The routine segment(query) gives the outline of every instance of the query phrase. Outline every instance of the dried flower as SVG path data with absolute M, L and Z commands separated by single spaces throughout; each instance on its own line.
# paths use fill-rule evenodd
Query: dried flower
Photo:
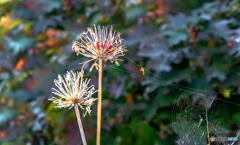
M 90 79 L 83 79 L 83 74 L 79 72 L 73 73 L 72 70 L 70 74 L 70 72 L 67 72 L 67 74 L 63 76 L 63 79 L 59 74 L 58 76 L 58 80 L 55 79 L 54 82 L 58 89 L 53 88 L 52 87 L 53 91 L 52 93 L 60 97 L 61 98 L 52 97 L 52 98 L 48 100 L 51 100 L 58 105 L 54 107 L 57 108 L 67 108 L 71 109 L 74 105 L 78 105 L 79 106 L 84 110 L 84 105 L 86 106 L 85 108 L 86 110 L 84 115 L 84 117 L 88 111 L 89 115 L 91 112 L 90 108 L 94 101 L 98 99 L 94 98 L 92 98 L 92 95 L 98 91 L 94 91 L 94 86 L 92 85 L 89 87 L 88 85 L 90 81 Z
M 80 42 L 75 42 L 72 47 L 73 51 L 75 51 L 77 55 L 81 54 L 92 59 L 79 64 L 83 64 L 82 69 L 86 63 L 90 62 L 95 60 L 95 62 L 90 69 L 90 71 L 92 70 L 94 66 L 98 69 L 98 66 L 97 61 L 100 59 L 106 60 L 104 61 L 110 60 L 111 64 L 115 62 L 116 65 L 119 65 L 118 61 L 122 61 L 122 60 L 117 58 L 124 55 L 123 52 L 127 51 L 123 45 L 122 44 L 122 40 L 120 37 L 120 33 L 113 32 L 112 27 L 110 28 L 108 33 L 108 28 L 102 28 L 98 25 L 98 30 L 94 24 L 94 30 L 91 28 L 87 28 L 87 31 L 82 33 L 80 36 Z

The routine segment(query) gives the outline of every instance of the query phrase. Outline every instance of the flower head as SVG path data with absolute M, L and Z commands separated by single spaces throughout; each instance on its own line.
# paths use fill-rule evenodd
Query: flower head
M 80 36 L 80 42 L 76 42 L 74 43 L 72 48 L 77 54 L 78 55 L 80 54 L 85 56 L 91 58 L 90 60 L 83 62 L 83 64 L 82 68 L 83 68 L 85 64 L 91 61 L 95 61 L 90 70 L 91 71 L 92 70 L 94 66 L 98 69 L 98 64 L 96 63 L 99 59 L 103 59 L 105 62 L 109 60 L 117 65 L 119 65 L 118 61 L 122 59 L 118 59 L 118 57 L 123 56 L 123 52 L 127 51 L 122 44 L 122 40 L 120 37 L 120 33 L 113 32 L 112 27 L 108 30 L 108 28 L 101 28 L 99 25 L 97 29 L 95 25 L 94 26 L 94 30 L 91 28 L 87 28 L 87 31 L 82 33 Z
M 91 111 L 90 108 L 93 103 L 96 99 L 91 97 L 96 91 L 94 91 L 94 86 L 92 85 L 89 87 L 88 85 L 90 81 L 90 79 L 87 79 L 83 80 L 83 74 L 79 72 L 73 73 L 72 70 L 70 74 L 70 72 L 67 72 L 67 74 L 63 76 L 63 79 L 59 74 L 58 76 L 58 80 L 55 79 L 54 82 L 56 86 L 58 89 L 53 88 L 52 87 L 53 91 L 52 93 L 60 97 L 61 98 L 52 97 L 52 98 L 48 100 L 51 100 L 58 105 L 54 107 L 57 108 L 67 108 L 71 109 L 74 105 L 77 105 L 84 109 L 84 104 L 86 109 L 85 115 L 87 111 L 90 115 Z

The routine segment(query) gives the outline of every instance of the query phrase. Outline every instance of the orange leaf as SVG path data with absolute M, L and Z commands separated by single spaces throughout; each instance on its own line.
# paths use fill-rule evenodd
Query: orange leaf
M 214 47 L 215 45 L 214 39 L 213 38 L 209 38 L 208 43 L 209 48 L 210 47 Z
M 132 94 L 128 94 L 127 97 L 127 103 L 128 103 L 132 104 L 134 101 L 133 95 Z
M 60 40 L 58 36 L 57 38 L 57 34 L 59 31 L 60 30 L 50 29 L 46 31 L 45 34 L 47 37 L 47 41 L 46 39 L 45 45 L 48 47 L 52 47 L 60 43 Z
M 233 45 L 232 44 L 231 42 L 228 42 L 228 45 L 229 47 Z
M 4 138 L 7 134 L 8 130 L 2 130 L 4 131 L 0 131 L 0 139 Z
M 168 12 L 169 10 L 170 9 L 168 4 L 166 0 L 156 0 L 155 2 L 157 6 L 156 11 L 155 9 L 155 13 L 157 16 L 161 16 Z
M 189 28 L 190 36 L 190 42 L 195 42 L 198 35 L 198 31 L 194 28 L 192 27 Z
M 56 35 L 59 31 L 60 30 L 56 30 L 51 28 L 52 29 L 48 29 L 45 33 L 45 34 L 48 38 L 52 38 L 56 36 Z
M 26 58 L 21 58 L 20 60 L 19 58 L 17 65 L 16 64 L 16 69 L 20 71 L 22 70 L 26 62 Z

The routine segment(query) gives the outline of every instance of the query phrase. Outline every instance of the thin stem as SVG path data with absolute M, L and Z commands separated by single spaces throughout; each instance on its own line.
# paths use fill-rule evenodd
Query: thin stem
M 79 128 L 82 139 L 83 145 L 87 145 L 87 144 L 84 132 L 82 125 L 82 124 L 79 111 L 78 106 L 79 105 L 75 105 L 75 111 L 77 118 Z
M 208 107 L 206 99 L 206 95 L 204 98 L 206 105 L 206 118 L 207 126 L 208 140 L 208 145 L 210 145 L 210 141 L 209 132 L 209 128 L 208 115 Z
M 100 145 L 101 128 L 101 117 L 102 101 L 102 59 L 99 59 L 99 75 L 98 90 L 98 106 L 97 121 L 97 140 L 96 144 L 99 145 Z

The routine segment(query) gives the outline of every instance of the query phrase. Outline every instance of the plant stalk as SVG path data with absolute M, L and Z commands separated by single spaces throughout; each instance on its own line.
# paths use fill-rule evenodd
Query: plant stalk
M 204 98 L 206 105 L 206 118 L 207 126 L 208 140 L 208 145 L 210 145 L 210 139 L 209 132 L 209 128 L 208 115 L 208 107 L 206 99 L 206 95 Z
M 100 145 L 101 129 L 101 117 L 102 101 L 102 59 L 99 59 L 99 68 L 98 72 L 99 70 L 99 74 L 98 89 L 98 106 L 97 121 L 97 140 L 96 144 L 99 145 Z
M 84 132 L 81 120 L 79 111 L 78 106 L 79 105 L 75 105 L 75 110 L 77 119 L 80 132 L 82 139 L 83 145 L 87 145 L 87 144 Z

